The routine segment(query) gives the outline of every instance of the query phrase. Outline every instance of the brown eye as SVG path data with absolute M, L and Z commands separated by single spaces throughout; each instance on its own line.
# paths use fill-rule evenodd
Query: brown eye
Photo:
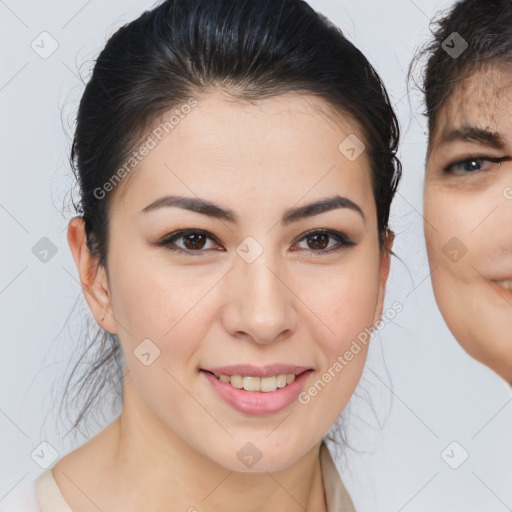
M 184 242 L 185 248 L 191 250 L 198 250 L 203 248 L 207 239 L 204 234 L 200 233 L 192 233 L 181 236 Z
M 308 250 L 315 255 L 320 255 L 326 253 L 333 252 L 356 245 L 356 243 L 352 241 L 345 235 L 339 232 L 326 230 L 317 230 L 307 233 L 296 243 L 306 242 L 307 247 L 303 247 L 303 249 Z
M 219 249 L 221 246 L 212 235 L 201 230 L 182 230 L 166 236 L 156 244 L 162 246 L 170 250 L 196 255 L 199 255 L 212 249 Z M 210 243 L 210 247 L 208 247 L 208 243 Z
M 314 250 L 324 250 L 328 246 L 329 242 L 329 236 L 325 233 L 318 233 L 320 234 L 315 234 L 307 237 L 308 243 L 310 248 Z

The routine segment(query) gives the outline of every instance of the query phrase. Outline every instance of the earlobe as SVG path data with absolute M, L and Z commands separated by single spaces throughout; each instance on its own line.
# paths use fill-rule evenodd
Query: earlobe
M 85 229 L 85 225 L 82 217 L 73 217 L 68 224 L 67 238 L 78 272 L 81 286 L 86 300 L 93 315 L 103 328 L 111 332 L 115 333 L 115 324 L 111 312 L 112 308 L 107 276 L 104 268 L 98 264 L 100 257 L 92 255 L 86 243 L 87 239 Z

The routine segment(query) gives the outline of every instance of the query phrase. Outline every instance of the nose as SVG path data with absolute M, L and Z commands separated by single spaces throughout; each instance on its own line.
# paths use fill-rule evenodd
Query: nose
M 256 261 L 249 263 L 237 257 L 232 270 L 228 275 L 227 288 L 227 302 L 223 310 L 223 319 L 224 327 L 233 337 L 249 339 L 259 344 L 266 344 L 289 337 L 295 329 L 296 317 L 293 301 L 293 294 L 289 285 L 278 270 L 279 266 L 274 258 L 269 258 L 264 251 Z

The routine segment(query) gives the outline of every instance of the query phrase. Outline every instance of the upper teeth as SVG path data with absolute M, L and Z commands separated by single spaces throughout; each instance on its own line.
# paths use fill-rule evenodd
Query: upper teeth
M 222 375 L 213 374 L 219 379 L 224 382 L 229 383 L 233 386 L 239 389 L 243 389 L 247 391 L 255 391 L 270 392 L 274 391 L 278 388 L 281 388 L 294 381 L 296 377 L 295 374 L 282 374 L 268 377 L 246 376 L 234 375 L 230 376 L 226 375 Z

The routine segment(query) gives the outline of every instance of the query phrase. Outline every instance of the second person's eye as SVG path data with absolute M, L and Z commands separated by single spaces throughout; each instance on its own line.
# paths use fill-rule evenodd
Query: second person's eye
M 446 173 L 461 174 L 465 174 L 475 172 L 479 172 L 488 170 L 491 164 L 500 163 L 508 158 L 504 157 L 496 157 L 476 156 L 459 160 L 446 166 L 444 170 Z

